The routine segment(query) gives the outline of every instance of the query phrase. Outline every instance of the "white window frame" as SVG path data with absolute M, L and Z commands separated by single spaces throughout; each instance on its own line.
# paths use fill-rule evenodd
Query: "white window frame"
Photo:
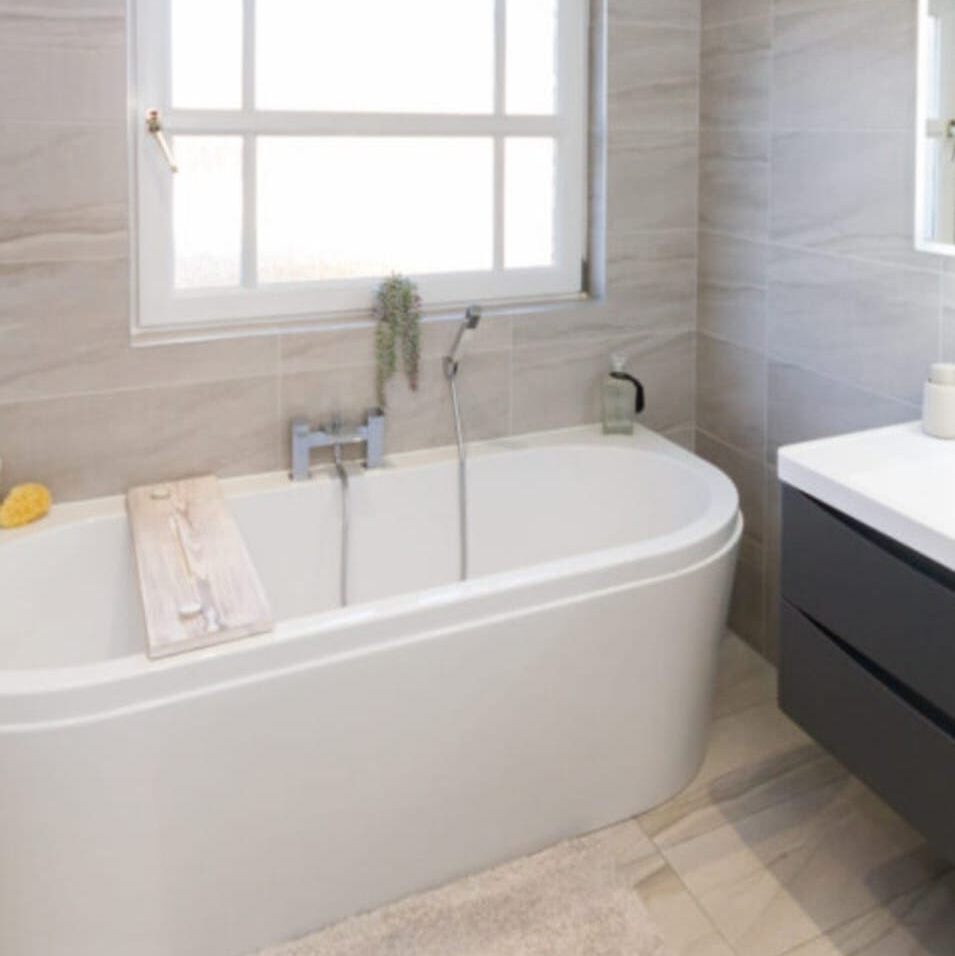
M 254 21 L 257 0 L 243 0 L 246 26 L 243 48 L 243 107 L 236 110 L 174 110 L 170 102 L 170 0 L 131 0 L 131 83 L 130 102 L 134 285 L 133 333 L 208 327 L 221 328 L 329 321 L 368 313 L 379 278 L 257 285 L 255 241 L 256 135 L 407 136 L 477 136 L 494 138 L 494 267 L 489 271 L 414 276 L 427 309 L 443 309 L 469 302 L 512 303 L 564 298 L 582 293 L 587 243 L 587 137 L 589 0 L 559 0 L 557 113 L 552 116 L 506 115 L 506 0 L 497 0 L 494 111 L 486 115 L 255 111 L 254 106 Z M 174 290 L 172 200 L 174 175 L 144 121 L 150 109 L 160 109 L 164 133 L 174 144 L 176 134 L 243 136 L 243 230 L 241 286 L 232 289 Z M 504 269 L 504 146 L 507 136 L 554 138 L 556 149 L 555 263 L 547 268 Z

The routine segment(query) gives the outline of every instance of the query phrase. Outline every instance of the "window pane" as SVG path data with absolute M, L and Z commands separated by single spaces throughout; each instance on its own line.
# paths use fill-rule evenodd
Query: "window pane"
M 439 112 L 484 113 L 493 110 L 494 60 L 494 0 L 270 0 L 257 6 L 257 107 L 262 109 L 373 112 Z
M 242 198 L 242 139 L 238 137 L 181 137 L 175 137 L 174 147 L 180 170 L 174 177 L 175 284 L 177 289 L 231 286 L 239 285 L 241 272 Z
M 348 137 L 322 138 L 262 137 L 258 147 L 258 233 L 259 277 L 264 283 L 380 276 L 394 271 L 419 274 L 490 269 L 493 257 L 493 146 L 490 138 L 392 138 Z
M 506 58 L 507 78 L 506 102 L 508 114 L 553 114 L 556 110 L 556 48 L 558 32 L 558 0 L 507 0 L 507 54 Z
M 174 107 L 188 109 L 233 109 L 241 107 L 242 93 L 242 57 L 243 7 L 242 0 L 171 0 L 171 45 L 172 99 Z
M 555 168 L 556 146 L 552 138 L 508 138 L 505 147 L 505 267 L 510 268 L 526 268 L 552 265 L 554 260 L 555 184 Z

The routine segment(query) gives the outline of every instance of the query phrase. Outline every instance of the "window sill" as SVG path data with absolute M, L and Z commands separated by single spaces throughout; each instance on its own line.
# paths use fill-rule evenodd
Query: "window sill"
M 266 320 L 148 328 L 132 325 L 130 344 L 135 348 L 177 344 L 200 343 L 241 338 L 281 336 L 296 334 L 320 334 L 348 329 L 371 329 L 374 325 L 373 313 L 366 311 L 330 314 L 313 317 L 295 317 Z M 586 292 L 556 297 L 481 303 L 485 317 L 489 318 L 539 315 L 550 316 L 578 308 L 583 304 L 599 303 L 601 297 Z M 469 302 L 458 305 L 445 305 L 422 309 L 422 321 L 428 323 L 459 321 Z

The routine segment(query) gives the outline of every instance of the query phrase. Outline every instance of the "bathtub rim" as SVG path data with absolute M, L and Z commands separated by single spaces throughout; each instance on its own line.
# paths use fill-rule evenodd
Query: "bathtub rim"
M 273 680 L 317 668 L 333 666 L 367 655 L 444 637 L 457 628 L 484 626 L 499 619 L 526 616 L 545 609 L 558 608 L 705 573 L 713 565 L 733 558 L 743 535 L 743 516 L 737 514 L 721 547 L 697 561 L 652 577 L 613 583 L 606 587 L 555 595 L 549 600 L 532 599 L 520 607 L 494 610 L 454 622 L 436 622 L 382 638 L 374 637 L 346 648 L 324 649 L 318 654 L 306 644 L 319 635 L 308 629 L 277 641 L 274 634 L 226 644 L 154 663 L 144 657 L 136 669 L 109 668 L 109 663 L 59 669 L 0 672 L 0 739 L 13 735 L 80 727 L 168 706 L 180 701 Z M 175 677 L 200 670 L 195 664 L 242 660 L 248 665 L 231 674 L 224 673 L 183 686 L 176 686 Z M 287 659 L 273 661 L 264 666 L 251 666 L 257 651 L 276 648 L 285 651 Z M 248 649 L 242 658 L 215 652 L 233 647 Z M 410 608 L 399 617 L 411 620 L 420 615 L 421 608 Z M 142 684 L 153 679 L 158 684 L 144 697 Z M 373 622 L 382 625 L 397 620 L 394 614 Z M 338 628 L 339 635 L 350 634 L 350 625 Z M 20 682 L 18 678 L 38 675 L 34 682 Z M 140 657 L 125 657 L 114 662 L 140 661 Z M 450 601 L 442 607 L 460 607 L 460 602 Z M 180 665 L 154 669 L 155 663 Z M 359 620 L 349 624 L 359 627 L 369 621 Z M 83 670 L 82 676 L 71 672 Z
M 468 460 L 474 460 L 503 453 L 527 451 L 537 447 L 589 445 L 627 449 L 637 445 L 637 450 L 654 453 L 673 459 L 705 479 L 712 492 L 728 492 L 738 508 L 739 500 L 735 485 L 719 468 L 660 433 L 638 424 L 633 435 L 605 435 L 600 425 L 585 425 L 468 442 Z M 44 537 L 74 526 L 125 516 L 125 493 L 120 493 L 54 504 L 49 514 L 40 522 L 4 531 L 0 536 L 0 553 L 26 540 Z M 310 482 L 290 483 L 288 471 L 274 471 L 219 478 L 225 498 L 243 498 L 258 494 L 307 489 L 316 481 L 336 482 L 336 473 L 331 465 L 314 466 Z M 364 473 L 367 478 L 376 479 L 400 469 L 437 465 L 457 458 L 457 448 L 454 444 L 388 454 L 383 467 Z M 649 540 L 658 541 L 669 535 L 659 535 Z
M 624 545 L 570 556 L 342 609 L 332 609 L 277 623 L 275 632 L 159 661 L 150 661 L 143 652 L 63 667 L 0 670 L 0 733 L 23 726 L 14 713 L 31 700 L 58 698 L 86 697 L 100 689 L 168 677 L 160 682 L 175 684 L 175 676 L 199 669 L 215 671 L 209 664 L 221 658 L 244 662 L 256 655 L 271 655 L 280 659 L 264 660 L 252 676 L 305 665 L 317 665 L 340 656 L 340 650 L 328 651 L 318 639 L 312 648 L 303 647 L 309 639 L 354 632 L 361 627 L 381 628 L 388 623 L 420 615 L 438 619 L 456 609 L 474 609 L 478 621 L 504 612 L 480 608 L 490 598 L 521 599 L 509 613 L 522 613 L 529 607 L 579 599 L 624 587 L 648 586 L 654 582 L 687 573 L 721 557 L 738 544 L 743 527 L 736 487 L 723 473 L 699 457 L 648 429 L 640 428 L 635 436 L 603 436 L 598 427 L 586 426 L 475 443 L 472 453 L 476 456 L 550 445 L 604 443 L 658 453 L 674 458 L 703 477 L 712 496 L 702 516 L 670 533 Z M 112 496 L 60 506 L 69 518 L 35 533 L 123 513 L 124 496 Z M 280 490 L 281 472 L 223 480 L 226 497 Z M 456 450 L 446 447 L 389 456 L 395 467 L 444 461 Z M 352 646 L 352 653 L 359 653 L 404 637 L 386 637 Z M 199 685 L 200 689 L 247 678 L 225 675 Z M 76 711 L 88 708 L 53 706 L 53 711 Z

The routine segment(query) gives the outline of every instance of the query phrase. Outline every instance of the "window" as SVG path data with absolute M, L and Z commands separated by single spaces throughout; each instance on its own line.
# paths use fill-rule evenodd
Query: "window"
M 416 278 L 427 306 L 554 297 L 580 292 L 586 228 L 587 0 L 139 0 L 135 5 L 135 155 L 137 299 L 140 330 L 313 318 L 367 311 L 381 277 L 397 271 Z M 149 110 L 158 110 L 160 134 L 146 128 Z

